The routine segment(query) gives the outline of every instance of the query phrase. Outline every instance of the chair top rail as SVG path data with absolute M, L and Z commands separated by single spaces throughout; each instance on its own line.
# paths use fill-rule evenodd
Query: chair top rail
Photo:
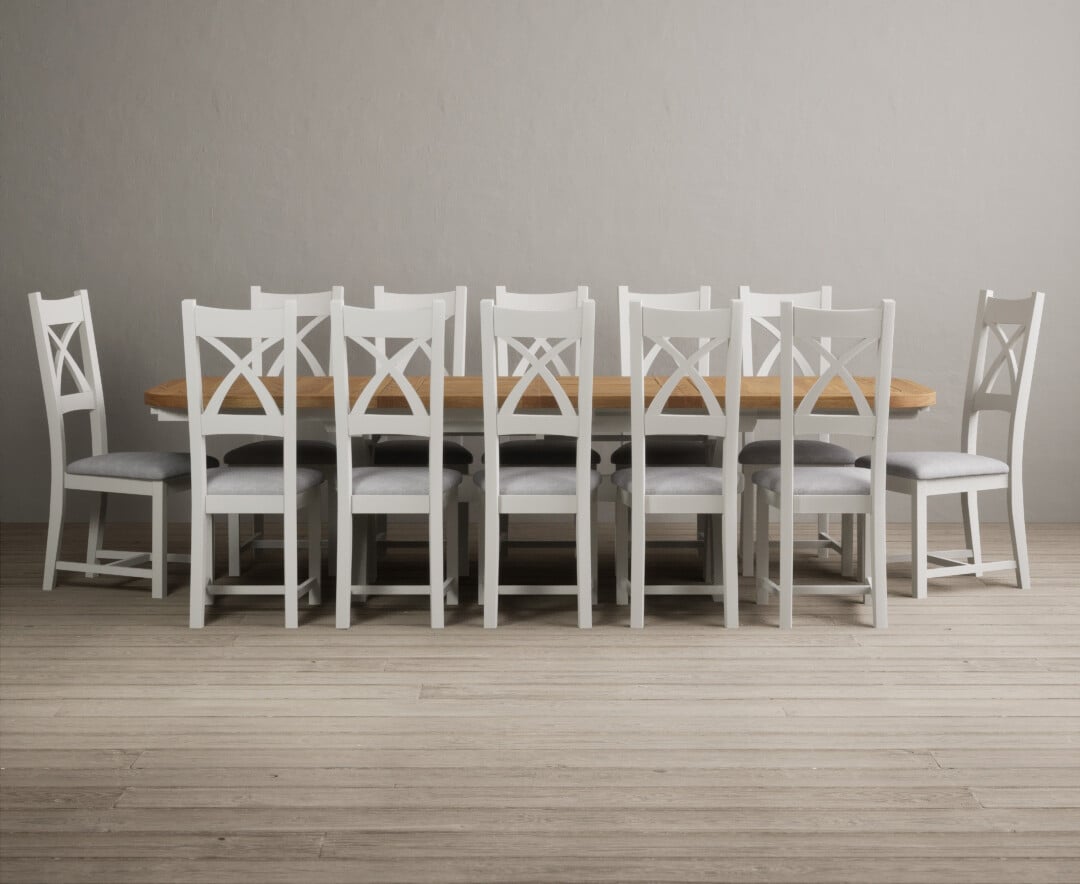
M 631 355 L 629 317 L 629 306 L 634 303 L 639 303 L 644 306 L 668 309 L 695 310 L 709 309 L 711 301 L 711 287 L 706 285 L 694 290 L 682 292 L 658 293 L 637 292 L 624 285 L 620 285 L 618 291 L 618 302 L 620 330 L 620 373 L 625 376 L 630 376 Z M 646 372 L 659 354 L 659 349 L 654 347 L 646 357 Z M 702 373 L 709 374 L 709 367 L 707 361 L 701 364 Z
M 373 305 L 377 309 L 402 310 L 416 310 L 429 309 L 436 300 L 444 305 L 446 319 L 451 320 L 453 341 L 451 355 L 451 370 L 454 375 L 462 377 L 465 373 L 465 350 L 467 315 L 467 286 L 457 286 L 449 291 L 425 293 L 411 293 L 388 291 L 383 285 L 376 285 L 374 289 Z M 424 351 L 430 359 L 430 349 L 424 346 Z
M 743 339 L 743 374 L 754 376 L 765 376 L 773 373 L 780 355 L 780 339 L 779 316 L 783 304 L 809 308 L 830 309 L 832 305 L 832 286 L 822 286 L 819 290 L 791 293 L 768 293 L 754 292 L 749 286 L 741 285 L 739 291 L 739 299 L 744 302 Z M 755 358 L 754 337 L 755 328 L 767 333 L 770 346 L 765 356 L 759 361 Z M 812 375 L 819 373 L 812 366 L 812 362 L 796 346 L 793 356 L 803 374 Z M 823 345 L 829 346 L 827 339 Z

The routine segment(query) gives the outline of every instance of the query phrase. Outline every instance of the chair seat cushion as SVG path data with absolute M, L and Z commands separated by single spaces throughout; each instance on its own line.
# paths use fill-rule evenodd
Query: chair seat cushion
M 723 469 L 716 467 L 688 464 L 683 466 L 646 466 L 645 475 L 645 494 L 650 495 L 718 495 L 723 493 Z M 632 492 L 632 469 L 620 469 L 613 474 L 612 480 L 615 485 L 626 492 Z
M 500 463 L 501 467 L 518 466 L 574 466 L 576 454 L 576 439 L 569 437 L 546 437 L 542 439 L 514 439 L 500 443 Z M 600 463 L 600 455 L 594 449 L 591 453 L 592 466 L 597 467 Z
M 391 466 L 366 466 L 352 469 L 352 494 L 389 495 L 427 495 L 429 491 L 429 469 L 425 467 Z M 447 492 L 458 486 L 462 479 L 462 475 L 458 470 L 444 468 L 442 472 L 442 491 Z
M 279 495 L 284 493 L 284 471 L 282 467 L 264 466 L 225 466 L 207 472 L 207 493 L 215 495 Z M 297 468 L 296 491 L 300 493 L 319 486 L 324 480 L 323 474 L 315 469 Z
M 132 452 L 114 452 L 82 458 L 69 463 L 66 470 L 69 474 L 108 478 L 127 479 L 146 481 L 164 481 L 189 475 L 191 464 L 189 453 L 136 451 Z M 215 467 L 219 464 L 216 458 L 207 457 L 207 467 Z
M 546 466 L 512 466 L 500 468 L 499 490 L 501 494 L 546 495 L 576 495 L 576 469 L 572 467 Z M 474 476 L 475 483 L 481 488 L 485 488 L 486 470 L 480 469 Z M 595 490 L 599 484 L 601 476 L 593 469 L 590 473 L 591 488 Z
M 849 466 L 855 463 L 856 455 L 848 449 L 840 445 L 815 439 L 795 439 L 794 444 L 794 461 L 796 465 L 813 466 Z M 739 463 L 746 465 L 778 465 L 780 461 L 780 440 L 759 440 L 748 443 L 740 452 Z
M 870 471 L 853 466 L 836 467 L 808 466 L 795 468 L 793 472 L 793 494 L 797 495 L 868 495 L 870 491 Z M 781 467 L 774 467 L 754 472 L 753 483 L 779 494 L 781 482 Z
M 375 446 L 373 462 L 377 466 L 427 466 L 429 455 L 429 444 L 426 438 L 402 438 L 379 441 Z M 443 440 L 443 458 L 444 466 L 463 467 L 467 468 L 473 461 L 473 454 L 461 444 L 450 440 Z
M 693 437 L 650 436 L 645 439 L 646 463 L 650 466 L 676 466 L 692 464 L 706 464 L 710 462 L 710 455 L 713 443 L 701 438 Z M 625 443 L 613 452 L 610 459 L 612 464 L 617 467 L 629 467 L 632 462 L 632 443 Z M 720 445 L 716 445 L 719 454 Z
M 281 466 L 283 462 L 283 441 L 279 439 L 269 439 L 247 443 L 231 450 L 224 457 L 224 463 L 229 466 Z M 304 466 L 334 466 L 336 462 L 336 448 L 332 442 L 319 440 L 297 440 L 297 464 Z
M 887 475 L 910 479 L 927 480 L 1008 474 L 1009 470 L 1008 464 L 1000 460 L 980 455 L 946 451 L 890 452 L 886 458 L 886 469 Z M 856 462 L 857 467 L 870 468 L 871 456 L 862 456 Z

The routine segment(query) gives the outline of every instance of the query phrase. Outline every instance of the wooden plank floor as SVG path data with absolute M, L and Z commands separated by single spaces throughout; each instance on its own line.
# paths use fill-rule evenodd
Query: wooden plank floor
M 632 633 L 612 598 L 609 538 L 605 538 L 601 601 L 592 631 L 578 631 L 571 599 L 506 599 L 500 629 L 484 632 L 471 583 L 441 633 L 428 629 L 425 600 L 384 599 L 358 609 L 351 631 L 333 630 L 333 593 L 286 633 L 279 601 L 225 599 L 201 632 L 186 629 L 186 576 L 177 568 L 167 600 L 153 601 L 144 582 L 68 577 L 50 594 L 39 590 L 42 526 L 4 525 L 0 553 L 0 878 L 5 882 L 609 881 L 1052 882 L 1080 881 L 1080 526 L 1031 526 L 1033 590 L 1021 593 L 1003 576 L 942 580 L 922 603 L 909 598 L 906 568 L 891 572 L 889 630 L 871 630 L 868 607 L 842 598 L 797 598 L 794 631 L 776 630 L 776 607 L 757 609 L 745 581 L 741 630 L 723 631 L 721 610 L 706 599 L 649 599 L 646 630 Z M 506 571 L 557 580 L 571 570 L 559 553 L 515 552 Z M 1008 554 L 1007 533 L 991 525 L 983 538 L 989 553 Z M 109 546 L 146 539 L 145 528 L 110 528 Z M 412 552 L 398 550 L 392 570 L 421 574 Z M 953 526 L 932 526 L 936 546 L 959 546 Z M 665 567 L 688 570 L 689 553 L 667 552 Z M 76 525 L 65 539 L 73 558 L 85 534 Z M 799 566 L 807 574 L 835 567 L 836 559 Z M 906 547 L 904 527 L 894 527 L 894 552 Z

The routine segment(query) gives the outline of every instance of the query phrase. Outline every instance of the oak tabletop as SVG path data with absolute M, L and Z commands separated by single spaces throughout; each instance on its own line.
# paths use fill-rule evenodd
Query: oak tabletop
M 741 378 L 741 409 L 748 411 L 778 411 L 781 405 L 779 376 Z M 444 406 L 446 410 L 481 409 L 483 405 L 482 380 L 479 376 L 452 376 L 445 379 Z M 912 411 L 936 405 L 936 391 L 920 383 L 902 378 L 893 378 L 890 388 L 890 411 Z M 593 409 L 627 410 L 630 406 L 630 378 L 622 376 L 596 376 L 593 381 Z M 297 377 L 297 408 L 331 410 L 333 406 L 333 380 L 328 377 Z M 186 380 L 181 378 L 167 381 L 144 391 L 144 402 L 153 409 L 187 410 Z M 839 378 L 833 378 L 819 398 L 817 411 L 847 411 L 855 408 L 853 397 Z M 263 410 L 250 386 L 242 377 L 237 379 L 224 399 L 223 408 L 236 410 Z M 372 408 L 392 409 L 409 407 L 405 398 L 393 379 L 385 379 L 374 399 Z M 537 379 L 522 398 L 521 409 L 557 408 L 555 399 L 542 380 Z M 691 382 L 684 378 L 672 394 L 667 407 L 691 409 L 701 405 L 701 398 Z M 816 379 L 812 377 L 794 378 L 796 402 L 800 401 Z M 646 399 L 650 401 L 667 378 L 660 376 L 646 377 Z M 282 378 L 262 378 L 268 390 L 280 405 L 282 391 Z M 353 401 L 370 381 L 367 377 L 351 377 L 349 398 Z M 869 402 L 873 403 L 874 379 L 869 377 L 856 377 L 857 383 Z M 725 381 L 723 377 L 709 377 L 706 381 L 723 405 Z M 560 378 L 560 383 L 572 401 L 576 401 L 578 378 Z M 429 379 L 419 377 L 409 379 L 423 401 L 427 400 Z M 207 401 L 222 381 L 218 376 L 203 379 L 204 396 Z M 517 378 L 499 378 L 500 401 L 509 394 Z

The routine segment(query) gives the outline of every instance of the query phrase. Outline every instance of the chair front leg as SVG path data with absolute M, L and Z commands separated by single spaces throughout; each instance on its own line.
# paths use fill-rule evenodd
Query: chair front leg
M 444 555 L 443 551 L 444 537 L 443 507 L 440 498 L 429 500 L 429 590 L 430 624 L 432 629 L 440 629 L 444 627 Z M 456 538 L 451 542 L 456 544 Z
M 781 506 L 779 518 L 780 546 L 779 555 L 779 625 L 781 629 L 791 629 L 793 625 L 793 582 L 794 520 L 792 512 L 785 512 Z
M 348 495 L 337 497 L 337 531 L 336 552 L 337 558 L 336 581 L 335 618 L 336 629 L 348 629 L 351 624 L 351 607 L 353 572 L 353 516 L 351 512 L 351 501 Z
M 631 504 L 630 511 L 630 581 L 630 628 L 641 629 L 644 625 L 645 565 L 646 523 L 644 507 Z
M 720 551 L 724 586 L 724 624 L 726 628 L 737 628 L 739 624 L 739 591 L 737 553 L 737 512 L 725 510 L 721 517 L 722 521 L 723 543 Z M 732 504 L 736 499 L 732 495 Z
M 200 511 L 197 507 L 193 506 L 191 522 L 189 597 L 189 628 L 202 628 L 205 623 L 205 610 L 207 599 L 207 581 L 208 577 L 207 560 L 207 539 L 206 521 L 211 518 Z
M 497 499 L 489 500 L 484 503 L 484 517 L 483 582 L 482 587 L 485 628 L 496 628 L 498 624 L 498 599 L 500 545 L 501 541 L 500 516 Z
M 593 531 L 591 515 L 592 511 L 592 497 L 583 501 L 579 499 L 575 516 L 577 578 L 578 582 L 578 627 L 583 629 L 592 628 L 593 583 L 593 548 L 592 539 Z
M 871 582 L 872 588 L 873 624 L 875 628 L 882 629 L 887 627 L 887 596 L 886 533 L 885 514 L 882 508 L 867 516 L 871 523 L 870 554 L 872 574 Z
M 297 508 L 286 506 L 283 516 L 283 542 L 285 625 L 288 629 L 298 628 L 298 517 Z
M 917 484 L 911 493 L 911 529 L 912 533 L 911 542 L 912 569 L 911 574 L 911 595 L 919 599 L 926 598 L 927 592 L 927 526 L 926 495 L 921 485 Z

